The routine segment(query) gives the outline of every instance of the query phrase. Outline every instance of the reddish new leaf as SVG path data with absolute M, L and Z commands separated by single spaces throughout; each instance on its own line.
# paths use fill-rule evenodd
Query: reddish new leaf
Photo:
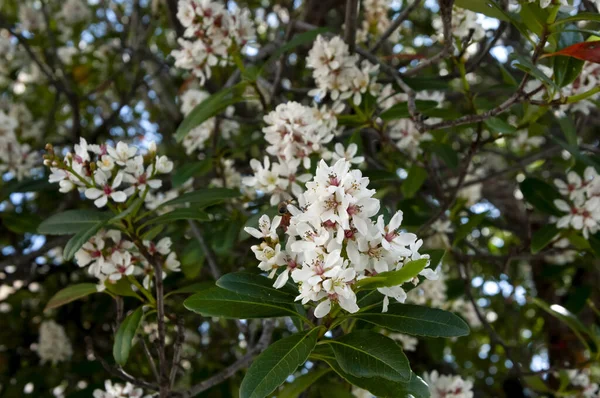
M 560 55 L 561 56 L 567 56 L 575 58 L 581 60 L 588 61 L 596 63 L 600 63 L 600 41 L 593 41 L 589 42 L 584 42 L 575 44 L 567 47 L 559 51 L 552 53 L 543 55 L 542 57 L 548 57 Z

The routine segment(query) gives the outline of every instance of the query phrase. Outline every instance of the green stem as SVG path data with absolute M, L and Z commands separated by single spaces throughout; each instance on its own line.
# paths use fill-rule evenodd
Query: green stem
M 128 278 L 131 283 L 135 285 L 138 289 L 148 300 L 152 305 L 156 305 L 156 302 L 154 298 L 148 291 L 148 290 L 143 287 L 136 278 L 130 275 L 129 274 Z

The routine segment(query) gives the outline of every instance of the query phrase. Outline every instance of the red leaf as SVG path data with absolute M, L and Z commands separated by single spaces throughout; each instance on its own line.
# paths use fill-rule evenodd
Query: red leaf
M 543 55 L 542 58 L 545 57 L 555 56 L 559 55 L 572 57 L 580 60 L 589 61 L 595 63 L 600 63 L 600 41 L 591 41 L 589 42 L 584 42 L 575 44 L 567 47 L 559 51 L 552 53 Z

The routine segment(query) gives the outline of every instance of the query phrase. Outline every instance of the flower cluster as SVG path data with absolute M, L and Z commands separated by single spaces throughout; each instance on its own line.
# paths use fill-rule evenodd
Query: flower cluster
M 120 279 L 132 276 L 144 275 L 143 285 L 147 290 L 151 285 L 154 275 L 154 268 L 139 251 L 132 242 L 122 238 L 121 232 L 116 230 L 102 230 L 91 238 L 76 252 L 75 257 L 77 264 L 81 267 L 88 267 L 88 272 L 99 279 L 98 291 L 104 290 L 106 283 L 114 283 Z M 180 272 L 180 265 L 175 252 L 171 250 L 171 238 L 165 237 L 156 242 L 144 240 L 143 244 L 150 255 L 159 255 L 162 261 L 162 279 L 166 277 L 166 270 L 173 272 Z
M 272 278 L 281 270 L 274 284 L 277 289 L 286 284 L 290 275 L 299 288 L 298 300 L 305 304 L 309 302 L 317 303 L 314 316 L 321 318 L 328 314 L 333 303 L 338 303 L 344 310 L 353 313 L 359 310 L 353 286 L 356 282 L 383 272 L 401 269 L 407 262 L 430 257 L 419 253 L 422 242 L 415 234 L 400 231 L 402 212 L 398 211 L 386 225 L 382 214 L 375 223 L 372 219 L 379 213 L 380 201 L 373 197 L 375 191 L 367 188 L 369 181 L 359 170 L 350 170 L 351 163 L 342 158 L 329 167 L 323 159 L 317 167 L 315 177 L 306 184 L 306 192 L 298 197 L 298 206 L 288 205 L 289 214 L 285 218 L 277 216 L 271 221 L 265 214 L 259 221 L 259 229 L 247 227 L 245 231 L 264 242 L 251 248 L 260 262 L 259 267 Z M 387 310 L 390 296 L 402 303 L 407 297 L 402 285 L 377 289 L 384 295 L 383 311 Z M 288 239 L 283 250 L 276 230 L 281 226 Z M 420 275 L 434 279 L 438 276 L 431 268 L 425 268 Z
M 363 0 L 363 7 L 364 13 L 361 27 L 357 32 L 357 41 L 363 43 L 380 36 L 388 29 L 391 24 L 390 18 L 388 16 L 392 1 L 387 0 Z M 400 36 L 397 28 L 388 38 L 390 42 L 394 43 L 398 42 Z
M 182 48 L 178 50 L 173 50 L 171 54 L 175 59 L 175 66 L 192 71 L 199 78 L 202 85 L 211 75 L 211 68 L 218 65 L 225 66 L 233 63 L 233 54 L 237 53 L 246 43 L 255 37 L 255 29 L 252 22 L 250 13 L 248 9 L 237 8 L 233 13 L 229 12 L 223 3 L 206 0 L 179 0 L 177 17 L 185 29 L 184 37 L 178 41 Z
M 585 93 L 599 86 L 600 84 L 600 64 L 590 62 L 586 62 L 581 72 L 575 80 L 571 84 L 566 86 L 562 89 L 560 94 L 564 97 L 568 97 Z M 561 106 L 561 111 L 571 111 L 580 112 L 586 115 L 589 115 L 591 111 L 597 108 L 596 101 L 600 100 L 600 93 L 597 93 L 583 100 L 578 101 L 572 104 L 568 104 Z
M 238 133 L 240 125 L 235 121 L 226 119 L 220 119 L 217 123 L 217 118 L 212 117 L 192 129 L 184 138 L 183 145 L 188 155 L 192 154 L 196 150 L 203 150 L 207 141 L 213 134 L 217 133 L 227 140 Z M 206 91 L 195 89 L 188 89 L 181 97 L 181 110 L 185 117 L 199 104 L 208 98 L 211 95 Z M 232 116 L 234 111 L 234 106 L 229 106 L 225 112 L 226 116 Z
M 337 104 L 331 109 L 324 106 L 320 108 L 305 106 L 295 102 L 289 102 L 278 105 L 276 109 L 264 117 L 267 126 L 263 128 L 265 139 L 268 143 L 267 153 L 277 158 L 273 163 L 266 155 L 263 163 L 253 158 L 250 163 L 254 176 L 245 177 L 242 181 L 243 185 L 271 196 L 271 204 L 275 204 L 283 200 L 289 200 L 302 194 L 303 190 L 300 184 L 306 183 L 312 177 L 309 173 L 300 174 L 299 169 L 301 165 L 307 170 L 311 164 L 310 156 L 316 154 L 323 158 L 337 157 L 341 158 L 347 156 L 343 147 L 336 146 L 337 155 L 332 155 L 325 145 L 331 142 L 336 132 L 337 124 L 336 113 L 342 110 L 341 104 Z M 355 148 L 352 155 L 356 153 Z
M 88 4 L 82 0 L 67 0 L 62 6 L 62 8 L 58 16 L 60 18 L 70 25 L 82 22 L 87 20 L 91 18 L 92 13 Z
M 9 173 L 19 180 L 31 175 L 32 170 L 39 164 L 40 159 L 38 153 L 33 151 L 29 145 L 20 142 L 17 135 L 17 130 L 20 126 L 19 121 L 15 115 L 7 114 L 0 109 L 0 173 Z
M 464 380 L 459 376 L 441 375 L 435 370 L 429 373 L 425 373 L 423 377 L 426 383 L 428 384 L 431 398 L 474 398 L 473 387 L 473 382 L 469 380 Z
M 131 383 L 127 382 L 125 386 L 117 383 L 113 383 L 109 380 L 105 380 L 105 390 L 95 389 L 93 393 L 93 398 L 151 398 L 151 395 L 144 395 L 142 388 L 137 388 Z
M 66 193 L 76 188 L 89 199 L 94 200 L 94 204 L 100 208 L 106 206 L 110 198 L 113 203 L 123 203 L 130 197 L 137 195 L 144 198 L 152 190 L 162 187 L 162 181 L 158 178 L 160 174 L 170 173 L 173 168 L 173 163 L 165 156 L 156 156 L 156 145 L 151 142 L 149 153 L 145 156 L 138 153 L 138 149 L 123 142 L 118 142 L 115 148 L 109 145 L 92 145 L 87 143 L 85 139 L 81 138 L 80 143 L 75 145 L 74 153 L 68 152 L 63 160 L 56 156 L 51 146 L 47 146 L 48 153 L 45 157 L 44 164 L 50 167 L 51 174 L 48 180 L 52 183 L 59 183 L 61 192 Z
M 309 95 L 323 98 L 329 94 L 332 100 L 344 100 L 352 97 L 353 102 L 357 105 L 361 104 L 362 97 L 367 91 L 378 92 L 379 88 L 373 75 L 378 71 L 378 65 L 373 65 L 365 60 L 357 67 L 358 55 L 350 55 L 348 45 L 338 35 L 329 40 L 319 35 L 315 41 L 307 57 L 307 67 L 313 70 L 313 74 L 317 87 L 309 92 Z
M 600 230 L 600 179 L 598 174 L 592 166 L 585 168 L 583 178 L 572 170 L 567 175 L 567 183 L 559 179 L 555 179 L 554 183 L 564 199 L 558 199 L 554 200 L 554 204 L 559 210 L 568 214 L 561 217 L 557 220 L 557 227 L 562 229 L 571 227 L 578 230 L 582 230 L 583 235 L 587 240 L 590 234 L 594 234 Z
M 43 321 L 39 330 L 39 341 L 37 349 L 37 353 L 41 359 L 42 363 L 50 362 L 53 364 L 69 360 L 73 353 L 72 347 L 64 328 L 53 320 Z
M 573 395 L 574 397 L 589 398 L 595 398 L 599 396 L 600 392 L 600 387 L 598 383 L 595 383 L 590 380 L 590 369 L 584 369 L 580 370 L 578 369 L 568 369 L 567 374 L 571 385 L 578 391 L 578 395 Z

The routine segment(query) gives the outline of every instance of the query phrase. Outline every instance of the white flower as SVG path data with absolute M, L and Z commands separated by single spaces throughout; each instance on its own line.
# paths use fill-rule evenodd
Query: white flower
M 173 272 L 178 272 L 181 270 L 180 267 L 180 263 L 177 259 L 176 254 L 175 252 L 171 252 L 167 257 L 164 264 L 165 268 Z
M 117 142 L 116 149 L 110 146 L 106 147 L 109 156 L 110 155 L 117 164 L 122 166 L 126 165 L 127 161 L 134 156 L 137 152 L 137 147 L 129 147 L 127 143 L 121 142 Z
M 428 386 L 432 398 L 473 398 L 474 395 L 472 390 L 473 386 L 473 382 L 468 380 L 463 380 L 460 376 L 440 375 L 435 370 L 429 373 L 425 373 L 423 377 Z
M 73 353 L 71 344 L 63 327 L 52 320 L 42 322 L 40 326 L 39 335 L 39 342 L 37 352 L 41 359 L 42 363 L 49 362 L 53 364 L 66 361 L 70 359 Z
M 281 220 L 281 216 L 275 216 L 272 223 L 269 216 L 265 214 L 260 217 L 259 222 L 259 229 L 251 227 L 245 227 L 244 230 L 249 234 L 258 239 L 268 238 L 274 240 L 278 239 L 277 235 L 276 230 L 280 224 Z
M 110 175 L 101 170 L 97 170 L 94 174 L 96 185 L 102 189 L 94 188 L 87 188 L 84 195 L 89 199 L 95 200 L 94 204 L 100 208 L 105 206 L 109 197 L 114 201 L 118 203 L 125 202 L 127 198 L 126 192 L 116 190 L 121 184 L 123 180 L 123 173 L 118 172 L 111 185 L 108 182 Z
M 156 160 L 156 169 L 159 173 L 164 174 L 170 173 L 172 171 L 173 167 L 173 162 L 168 159 L 168 157 L 163 155 L 164 156 L 157 157 Z
M 106 380 L 104 390 L 96 389 L 93 393 L 93 398 L 151 398 L 151 395 L 144 395 L 142 388 L 137 388 L 133 385 L 128 382 L 125 386 L 117 383 L 113 384 L 111 380 Z
M 116 251 L 111 255 L 109 262 L 104 263 L 102 271 L 104 274 L 108 275 L 109 279 L 115 281 L 120 279 L 124 276 L 128 276 L 133 274 L 135 268 L 132 262 L 132 255 L 128 252 L 122 252 Z
M 416 348 L 418 344 L 418 339 L 414 337 L 403 334 L 395 333 L 389 335 L 389 337 L 398 342 L 401 344 L 404 351 L 416 351 Z
M 335 143 L 335 151 L 332 155 L 332 160 L 336 161 L 340 159 L 344 159 L 354 164 L 359 164 L 364 162 L 364 157 L 360 156 L 355 156 L 358 151 L 358 147 L 355 143 L 351 143 L 345 150 L 344 147 L 341 143 Z

